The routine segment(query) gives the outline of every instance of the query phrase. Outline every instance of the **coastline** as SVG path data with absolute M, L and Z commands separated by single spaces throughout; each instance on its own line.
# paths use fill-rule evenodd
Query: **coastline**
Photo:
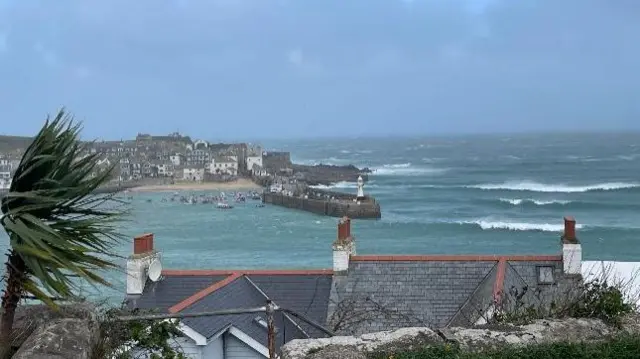
M 184 182 L 178 182 L 174 184 L 153 184 L 137 186 L 127 189 L 131 192 L 155 192 L 178 191 L 201 191 L 230 190 L 234 189 L 253 190 L 260 190 L 262 187 L 248 179 L 241 178 L 236 180 L 228 182 L 206 182 L 202 183 Z

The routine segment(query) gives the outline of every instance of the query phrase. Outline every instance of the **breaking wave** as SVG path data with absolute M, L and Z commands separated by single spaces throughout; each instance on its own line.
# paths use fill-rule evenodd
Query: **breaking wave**
M 524 199 L 518 199 L 500 198 L 499 201 L 504 203 L 508 203 L 512 205 L 517 206 L 527 203 L 529 203 L 540 206 L 552 205 L 556 204 L 561 205 L 566 205 L 572 202 L 568 200 L 546 200 Z
M 404 163 L 400 164 L 388 164 L 378 167 L 372 169 L 372 175 L 383 176 L 411 176 L 430 175 L 443 173 L 447 171 L 446 169 L 441 169 L 429 167 L 421 166 L 414 166 L 410 163 Z
M 475 220 L 471 221 L 463 221 L 457 223 L 464 224 L 470 224 L 478 226 L 483 230 L 499 230 L 522 231 L 531 231 L 554 232 L 562 232 L 564 228 L 563 224 L 538 223 L 516 222 L 493 221 L 485 220 Z M 583 224 L 575 224 L 577 229 L 583 228 Z
M 520 182 L 507 182 L 500 184 L 491 184 L 471 185 L 465 187 L 486 190 L 498 190 L 519 191 L 565 193 L 571 193 L 597 191 L 607 191 L 634 188 L 640 187 L 640 184 L 636 183 L 613 182 L 596 184 L 595 185 L 575 186 L 560 184 L 545 184 L 528 181 L 524 181 Z
M 327 189 L 348 188 L 356 188 L 356 183 L 354 182 L 341 181 L 330 185 L 321 185 L 323 184 L 308 186 L 310 187 L 320 189 Z

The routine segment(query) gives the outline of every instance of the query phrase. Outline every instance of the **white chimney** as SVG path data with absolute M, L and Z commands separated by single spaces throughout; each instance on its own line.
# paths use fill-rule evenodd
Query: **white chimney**
M 154 234 L 148 233 L 134 238 L 134 253 L 127 258 L 126 273 L 127 295 L 139 295 L 143 292 L 147 278 L 148 269 L 151 263 L 155 260 L 160 260 L 160 253 L 154 250 L 153 245 Z
M 576 236 L 576 220 L 572 217 L 564 217 L 564 232 L 561 239 L 562 241 L 562 250 L 563 268 L 565 274 L 573 274 L 577 275 L 582 273 L 581 269 L 582 259 L 582 252 L 581 245 Z
M 355 255 L 356 253 L 355 239 L 351 236 L 350 229 L 350 224 L 351 220 L 347 217 L 343 217 L 338 224 L 338 237 L 333 243 L 333 268 L 334 274 L 346 274 L 349 268 L 349 259 L 351 255 Z

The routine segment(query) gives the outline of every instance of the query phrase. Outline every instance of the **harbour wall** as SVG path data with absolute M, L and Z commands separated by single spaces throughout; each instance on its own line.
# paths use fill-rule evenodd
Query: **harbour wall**
M 324 199 L 318 199 L 306 198 L 298 196 L 290 196 L 279 193 L 272 193 L 265 191 L 262 198 L 264 203 L 281 206 L 288 208 L 301 210 L 321 215 L 336 217 L 340 217 L 347 216 L 351 218 L 372 219 L 377 219 L 381 218 L 381 212 L 380 205 L 371 196 L 359 204 L 350 200 L 340 199 L 336 196 L 334 200 Z

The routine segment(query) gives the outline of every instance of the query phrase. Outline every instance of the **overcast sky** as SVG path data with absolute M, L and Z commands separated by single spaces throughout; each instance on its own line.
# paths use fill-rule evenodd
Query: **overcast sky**
M 116 139 L 133 137 L 138 132 L 161 134 L 179 130 L 197 138 L 218 139 L 274 137 L 343 136 L 461 132 L 488 132 L 640 129 L 640 0 L 188 0 L 0 0 L 0 134 L 35 134 L 47 114 L 64 105 L 85 122 L 85 137 Z

